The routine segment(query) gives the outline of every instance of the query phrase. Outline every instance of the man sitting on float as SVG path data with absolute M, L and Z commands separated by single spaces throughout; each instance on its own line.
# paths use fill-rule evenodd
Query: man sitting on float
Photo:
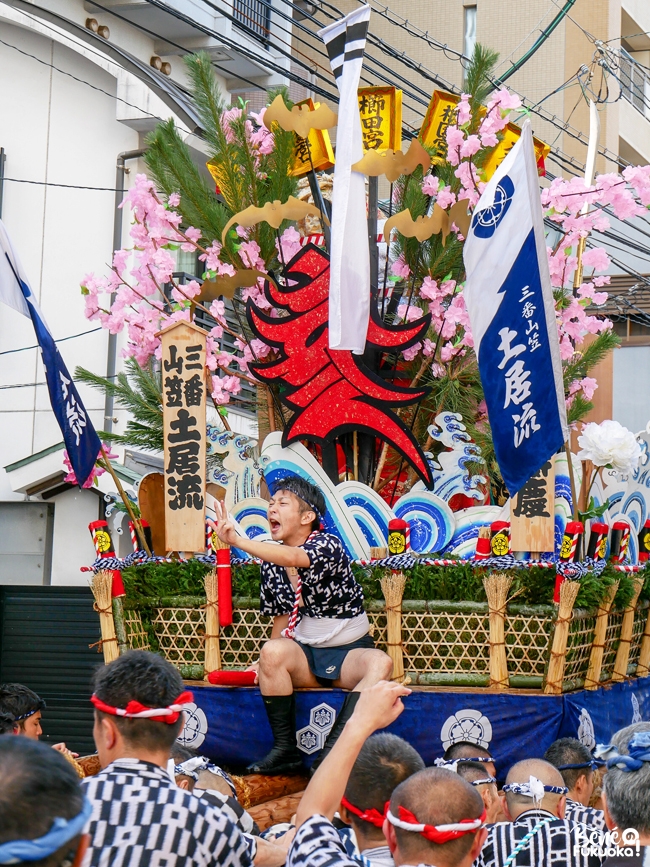
M 274 746 L 265 758 L 247 768 L 251 773 L 278 774 L 298 770 L 303 763 L 296 745 L 295 688 L 338 687 L 349 691 L 319 760 L 329 752 L 352 714 L 361 690 L 392 676 L 392 662 L 389 656 L 375 647 L 369 632 L 369 622 L 363 607 L 363 592 L 353 575 L 349 559 L 340 539 L 319 529 L 326 510 L 324 497 L 316 487 L 297 476 L 289 476 L 275 483 L 268 510 L 268 519 L 273 542 L 261 542 L 239 536 L 223 504 L 215 504 L 217 523 L 212 525 L 222 541 L 261 560 L 261 612 L 274 617 L 271 639 L 263 645 L 257 669 L 260 688 L 274 739 Z

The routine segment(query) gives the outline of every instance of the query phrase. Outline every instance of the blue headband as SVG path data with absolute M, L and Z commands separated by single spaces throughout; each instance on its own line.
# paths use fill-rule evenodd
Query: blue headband
M 506 793 L 511 792 L 526 797 L 531 798 L 535 803 L 539 803 L 543 800 L 545 793 L 564 795 L 568 794 L 568 788 L 564 787 L 545 785 L 537 778 L 530 774 L 528 782 L 505 784 L 502 791 Z
M 14 722 L 18 722 L 23 720 L 33 715 L 38 712 L 43 710 L 46 706 L 43 701 L 39 706 L 28 711 L 18 716 L 14 716 Z
M 567 764 L 555 767 L 558 771 L 578 769 L 588 769 L 595 770 L 604 765 L 604 761 L 599 761 L 595 759 L 581 763 Z
M 304 495 L 295 490 L 295 481 L 302 481 L 300 477 L 290 476 L 277 480 L 273 485 L 273 497 L 280 491 L 285 490 L 293 494 L 307 504 L 312 511 L 316 514 L 317 518 L 322 518 L 323 514 L 319 508 L 312 502 L 304 497 Z
M 650 763 L 650 731 L 641 731 L 634 734 L 628 745 L 628 755 L 620 755 L 615 745 L 599 745 L 596 749 L 596 757 L 605 759 L 607 769 L 616 768 L 626 773 L 633 772 L 642 768 L 644 763 Z
M 85 796 L 82 809 L 78 815 L 69 820 L 55 818 L 51 828 L 45 835 L 39 838 L 28 840 L 15 840 L 0 844 L 0 864 L 13 864 L 28 861 L 36 861 L 44 859 L 50 856 L 80 833 L 89 819 L 92 812 L 92 804 Z
M 484 778 L 471 781 L 469 781 L 472 786 L 477 786 L 485 784 L 497 784 L 497 779 L 493 777 L 489 776 Z

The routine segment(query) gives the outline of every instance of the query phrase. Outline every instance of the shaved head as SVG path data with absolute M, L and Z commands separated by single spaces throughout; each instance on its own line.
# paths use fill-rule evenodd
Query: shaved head
M 541 759 L 529 759 L 517 763 L 510 770 L 507 776 L 506 783 L 528 783 L 531 776 L 536 777 L 544 786 L 551 786 L 564 787 L 564 781 L 559 771 L 548 762 Z M 536 807 L 544 809 L 557 815 L 558 804 L 564 796 L 552 793 L 545 793 L 542 803 L 535 803 L 532 798 L 511 792 L 506 792 L 506 800 L 509 811 L 513 819 L 526 810 L 532 809 Z
M 496 777 L 496 766 L 491 753 L 486 749 L 474 743 L 465 741 L 461 741 L 451 745 L 445 752 L 443 758 L 447 760 L 478 758 L 482 758 L 489 759 L 489 762 L 477 762 L 472 766 L 476 768 L 480 768 L 485 771 L 485 775 Z M 472 763 L 460 763 L 465 766 Z
M 453 772 L 442 768 L 428 768 L 413 775 L 396 788 L 390 802 L 391 813 L 398 818 L 400 805 L 410 811 L 420 823 L 438 826 L 457 823 L 464 819 L 476 819 L 482 815 L 484 807 L 482 798 L 472 786 Z M 395 831 L 401 864 L 424 863 L 435 864 L 439 867 L 450 867 L 459 863 L 468 855 L 475 839 L 475 833 L 470 833 L 444 844 L 435 844 L 416 832 L 408 831 L 395 827 Z

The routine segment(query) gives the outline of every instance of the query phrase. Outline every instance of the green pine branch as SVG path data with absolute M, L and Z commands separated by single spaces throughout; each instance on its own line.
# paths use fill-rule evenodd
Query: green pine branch
M 163 450 L 163 422 L 161 384 L 160 374 L 156 373 L 150 363 L 143 368 L 131 357 L 125 364 L 126 370 L 118 374 L 113 381 L 79 366 L 75 371 L 75 379 L 108 395 L 112 396 L 120 408 L 127 410 L 132 417 L 127 422 L 124 434 L 119 434 L 112 432 L 98 432 L 101 438 L 111 442 L 156 452 Z

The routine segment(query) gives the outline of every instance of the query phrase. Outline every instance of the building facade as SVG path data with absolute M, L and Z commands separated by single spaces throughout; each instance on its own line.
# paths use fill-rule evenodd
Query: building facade
M 226 0 L 216 3 L 173 0 L 163 3 L 134 0 L 108 0 L 100 6 L 81 0 L 42 0 L 38 3 L 11 0 L 0 3 L 0 99 L 1 217 L 16 248 L 48 324 L 70 371 L 81 365 L 102 376 L 119 370 L 122 342 L 86 319 L 79 285 L 88 272 L 106 273 L 115 248 L 128 243 L 129 215 L 115 208 L 137 173 L 146 170 L 141 156 L 146 136 L 159 121 L 173 117 L 199 165 L 206 163 L 198 123 L 187 95 L 182 54 L 203 48 L 209 52 L 225 99 L 286 82 L 291 59 L 271 44 L 286 45 L 288 23 L 261 0 Z M 86 525 L 104 514 L 104 494 L 116 489 L 107 474 L 98 489 L 82 490 L 64 483 L 63 440 L 50 406 L 42 365 L 31 321 L 0 304 L 0 468 L 0 543 L 0 583 L 87 583 L 79 567 L 93 561 L 95 554 Z M 116 407 L 106 407 L 102 394 L 80 386 L 81 395 L 97 430 L 123 426 L 124 414 Z M 162 465 L 156 458 L 127 454 L 121 482 L 131 489 L 144 472 Z M 233 429 L 248 432 L 255 426 L 251 413 L 233 411 L 229 417 Z

